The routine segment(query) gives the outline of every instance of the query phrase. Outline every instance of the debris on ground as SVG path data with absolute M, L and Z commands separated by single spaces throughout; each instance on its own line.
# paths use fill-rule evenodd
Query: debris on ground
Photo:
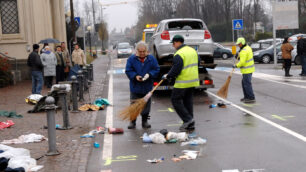
M 210 108 L 214 108 L 218 106 L 214 104 L 213 104 L 212 104 L 208 107 Z
M 95 100 L 94 104 L 100 107 L 104 105 L 106 106 L 110 105 L 109 101 L 107 99 L 101 98 L 99 98 Z
M 175 139 L 178 141 L 182 142 L 187 140 L 188 138 L 188 136 L 186 132 L 174 133 L 176 132 L 168 132 L 166 136 L 167 141 L 168 140 Z
M 85 104 L 80 107 L 79 108 L 80 111 L 95 111 L 104 110 L 105 106 L 103 105 L 99 107 L 100 106 L 89 104 Z
M 207 143 L 207 140 L 200 137 L 196 138 L 198 139 L 192 139 L 188 141 L 184 142 L 181 143 L 181 146 L 187 146 L 185 145 L 195 146 L 205 144 Z
M 162 134 L 158 132 L 159 133 L 150 134 L 149 136 L 151 139 L 153 143 L 160 144 L 164 144 L 166 141 L 165 136 Z
M 94 138 L 95 136 L 95 134 L 104 134 L 106 130 L 106 128 L 99 126 L 95 129 L 97 130 L 93 130 L 88 133 L 85 134 L 79 137 L 83 138 Z
M 162 157 L 158 159 L 148 160 L 146 161 L 148 162 L 157 164 L 156 163 L 164 162 L 162 161 L 164 161 L 164 157 Z
M 12 120 L 8 120 L 5 122 L 0 122 L 0 130 L 3 129 L 8 128 L 14 125 L 15 124 Z
M 223 103 L 218 103 L 217 106 L 221 108 L 226 108 L 226 105 Z
M 152 139 L 149 137 L 147 133 L 144 133 L 142 137 L 143 141 L 143 143 L 152 143 Z
M 3 144 L 18 144 L 31 143 L 40 142 L 44 140 L 47 140 L 47 138 L 42 135 L 32 133 L 27 135 L 22 135 L 17 138 L 17 139 L 8 140 L 4 140 L 0 143 Z
M 111 134 L 123 134 L 124 132 L 123 128 L 108 128 L 108 133 Z
M 37 163 L 35 159 L 31 158 L 29 150 L 22 148 L 15 148 L 0 144 L 0 154 L 0 158 L 1 162 L 0 171 L 18 171 L 34 172 L 38 171 L 44 167 L 42 166 L 37 165 Z
M 10 111 L 12 112 L 0 110 L 0 117 L 16 118 L 23 118 L 23 116 L 22 115 L 18 115 L 15 111 Z
M 94 146 L 95 148 L 99 148 L 100 146 L 101 145 L 97 142 L 94 142 Z
M 31 94 L 31 95 L 26 98 L 25 97 L 25 102 L 29 104 L 37 104 L 38 101 L 42 98 L 43 98 L 43 96 L 39 94 Z

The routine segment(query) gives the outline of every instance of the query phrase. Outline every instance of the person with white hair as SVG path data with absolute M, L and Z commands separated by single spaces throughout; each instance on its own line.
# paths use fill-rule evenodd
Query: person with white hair
M 148 54 L 148 48 L 147 44 L 141 41 L 137 43 L 135 50 L 136 50 L 136 54 L 130 56 L 127 61 L 125 72 L 130 81 L 130 99 L 132 104 L 136 99 L 142 98 L 153 89 L 153 79 L 158 77 L 160 68 L 156 59 L 154 56 Z M 148 122 L 151 104 L 151 99 L 149 99 L 144 109 L 141 113 L 142 119 L 142 126 L 144 129 L 151 128 L 151 126 Z M 129 123 L 128 129 L 136 129 L 136 120 Z
M 43 65 L 44 71 L 43 69 L 46 84 L 47 88 L 51 88 L 54 76 L 56 76 L 56 71 L 57 59 L 54 53 L 51 51 L 49 46 L 46 46 L 44 49 L 44 51 L 41 56 L 41 60 Z

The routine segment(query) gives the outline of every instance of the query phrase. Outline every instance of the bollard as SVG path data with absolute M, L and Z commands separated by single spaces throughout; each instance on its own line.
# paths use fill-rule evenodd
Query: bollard
M 61 104 L 63 120 L 63 127 L 62 127 L 58 129 L 65 130 L 72 129 L 72 127 L 70 127 L 69 119 L 69 115 L 68 110 L 66 96 L 67 96 L 66 87 L 65 85 L 60 85 L 59 92 L 58 90 L 59 97 Z
M 87 82 L 88 82 L 88 86 L 91 86 L 91 80 L 92 82 L 91 77 L 91 68 L 89 64 L 86 65 L 87 71 L 88 75 L 87 73 L 88 77 Z
M 71 78 L 72 82 L 72 94 L 73 108 L 72 112 L 75 113 L 79 112 L 78 107 L 78 103 L 77 96 L 78 92 L 77 94 L 77 88 L 78 84 L 77 77 L 73 75 Z
M 84 101 L 84 98 L 83 93 L 84 89 L 83 86 L 84 88 L 83 83 L 83 77 L 82 72 L 83 74 L 82 70 L 79 70 L 78 73 L 78 77 L 77 75 L 78 80 L 78 84 L 79 94 L 79 101 Z
M 47 97 L 45 101 L 46 105 L 45 104 L 45 109 L 47 113 L 47 117 L 48 133 L 48 139 L 49 149 L 47 153 L 45 154 L 48 156 L 57 155 L 61 154 L 57 151 L 56 146 L 56 139 L 55 116 L 55 109 L 57 108 L 54 103 L 55 103 L 55 99 L 53 97 L 49 96 L 50 97 Z
M 92 80 L 90 81 L 94 81 L 94 69 L 93 64 L 90 64 L 91 68 L 91 78 Z
M 86 66 L 83 66 L 83 77 L 84 91 L 87 91 L 88 89 L 88 74 Z

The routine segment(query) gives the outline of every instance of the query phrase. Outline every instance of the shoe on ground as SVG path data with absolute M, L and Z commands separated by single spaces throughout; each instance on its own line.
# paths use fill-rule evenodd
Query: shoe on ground
M 142 128 L 147 129 L 151 128 L 151 126 L 147 121 L 143 121 L 142 124 Z
M 243 102 L 244 102 L 245 98 L 241 98 L 240 101 Z
M 301 76 L 306 76 L 306 74 L 298 74 Z
M 195 122 L 196 121 L 192 120 L 191 121 L 184 123 L 180 126 L 179 130 L 183 132 L 188 130 L 190 128 L 194 128 Z
M 285 77 L 292 77 L 294 75 L 287 74 L 289 75 L 285 75 Z
M 128 124 L 128 129 L 135 129 L 136 127 L 136 122 L 132 122 L 134 121 L 130 122 L 129 126 Z
M 255 103 L 257 101 L 254 99 L 246 99 L 245 98 L 244 103 Z

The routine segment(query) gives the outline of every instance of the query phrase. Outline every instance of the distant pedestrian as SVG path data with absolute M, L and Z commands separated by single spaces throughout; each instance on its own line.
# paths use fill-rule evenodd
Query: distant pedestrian
M 153 84 L 153 80 L 158 76 L 160 69 L 156 58 L 148 54 L 148 49 L 147 45 L 143 42 L 139 42 L 136 47 L 136 55 L 132 55 L 128 58 L 126 66 L 126 74 L 130 81 L 130 100 L 132 104 L 136 99 L 144 98 L 143 97 L 152 90 Z M 151 104 L 151 99 L 149 99 L 144 109 L 141 113 L 142 119 L 142 128 L 151 128 L 151 126 L 148 122 Z M 129 123 L 128 129 L 134 129 L 136 126 L 136 120 Z
M 300 58 L 301 60 L 302 70 L 300 76 L 306 76 L 306 40 L 304 37 L 303 39 L 303 35 L 302 37 L 301 35 L 296 38 L 298 39 L 297 46 L 297 54 Z
M 70 70 L 73 64 L 72 63 L 71 57 L 68 50 L 67 50 L 65 42 L 62 42 L 61 45 L 62 50 L 64 59 L 66 62 L 66 66 L 64 70 L 65 74 L 65 80 L 67 80 L 69 75 Z
M 173 106 L 175 110 L 183 122 L 183 123 L 179 128 L 180 131 L 190 131 L 195 129 L 195 123 L 193 109 L 193 97 L 194 89 L 200 85 L 198 64 L 199 66 L 199 58 L 197 53 L 195 49 L 191 47 L 184 44 L 184 40 L 183 36 L 179 35 L 175 35 L 171 41 L 176 51 L 174 55 L 172 67 L 169 72 L 162 77 L 162 79 L 175 79 L 174 87 L 172 91 L 171 100 Z
M 288 37 L 285 37 L 281 47 L 282 54 L 282 58 L 284 61 L 284 66 L 283 64 L 285 71 L 285 76 L 288 77 L 293 76 L 291 75 L 290 74 L 290 70 L 292 61 L 290 60 L 292 59 L 291 52 L 294 48 L 288 41 Z
M 61 46 L 57 46 L 56 49 L 56 50 L 55 54 L 57 59 L 56 72 L 56 84 L 58 84 L 60 82 L 65 80 L 65 72 L 64 72 L 66 65 L 66 60 L 64 58 Z
M 81 48 L 80 49 L 78 44 L 76 44 L 74 48 L 74 51 L 72 53 L 72 61 L 74 65 L 78 65 L 82 68 L 85 64 L 86 66 L 86 58 L 84 52 Z
M 40 51 L 40 55 L 45 51 L 45 47 L 48 46 L 48 43 L 44 43 L 44 44 L 41 50 Z
M 43 68 L 43 65 L 41 61 L 40 57 L 38 53 L 39 49 L 39 45 L 38 44 L 34 44 L 33 47 L 33 51 L 28 57 L 27 64 L 30 68 L 31 69 L 32 85 L 32 94 L 41 94 L 41 92 L 43 84 L 43 76 L 42 72 Z
M 56 71 L 57 59 L 54 53 L 52 52 L 51 51 L 49 46 L 46 46 L 45 49 L 44 53 L 41 56 L 41 60 L 44 67 L 44 75 L 47 88 L 51 88 L 53 83 L 53 79 L 55 75 L 56 77 Z
M 242 74 L 242 85 L 244 97 L 239 101 L 241 101 L 245 103 L 255 103 L 255 96 L 253 92 L 252 83 L 252 73 L 255 72 L 255 68 L 253 56 L 253 52 L 251 47 L 247 45 L 245 39 L 242 37 L 241 37 L 237 39 L 236 46 L 237 44 L 240 48 L 238 58 L 239 56 L 239 61 L 237 64 L 233 65 L 233 68 L 240 68 L 240 70 Z

